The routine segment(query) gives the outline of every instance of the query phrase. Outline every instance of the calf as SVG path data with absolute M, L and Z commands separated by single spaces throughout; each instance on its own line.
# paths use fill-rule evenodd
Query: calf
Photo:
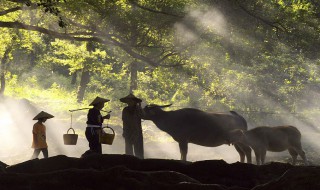
M 301 134 L 297 128 L 293 126 L 280 126 L 274 127 L 262 126 L 246 131 L 236 129 L 229 133 L 230 142 L 233 143 L 239 142 L 249 146 L 254 150 L 256 158 L 257 165 L 264 164 L 267 151 L 278 152 L 283 151 L 287 149 L 292 157 L 292 164 L 295 165 L 296 161 L 298 155 L 300 155 L 304 161 L 305 165 L 307 165 L 307 161 L 305 153 L 302 149 L 301 144 Z

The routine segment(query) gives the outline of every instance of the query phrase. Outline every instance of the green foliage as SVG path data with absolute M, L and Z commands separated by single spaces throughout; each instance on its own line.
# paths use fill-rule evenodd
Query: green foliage
M 289 1 L 283 0 L 261 1 L 226 1 L 188 0 L 168 1 L 145 0 L 133 1 L 121 0 L 111 1 L 71 0 L 66 2 L 54 1 L 52 8 L 43 1 L 40 7 L 7 13 L 1 12 L 16 6 L 13 2 L 1 3 L 0 23 L 10 21 L 17 21 L 51 31 L 47 34 L 40 31 L 30 31 L 7 28 L 1 28 L 0 45 L 0 59 L 11 44 L 14 48 L 10 54 L 11 58 L 6 71 L 7 88 L 4 94 L 17 97 L 24 97 L 36 102 L 41 106 L 51 106 L 57 110 L 66 110 L 71 107 L 80 107 L 75 103 L 82 70 L 89 71 L 90 77 L 83 105 L 87 105 L 95 96 L 100 95 L 112 100 L 106 109 L 113 110 L 120 115 L 123 105 L 117 100 L 128 94 L 130 86 L 130 65 L 134 62 L 138 62 L 138 88 L 134 90 L 135 95 L 142 98 L 145 103 L 154 103 L 158 104 L 175 103 L 173 109 L 185 107 L 195 107 L 203 110 L 218 111 L 238 110 L 253 122 L 260 123 L 265 115 L 256 112 L 281 113 L 305 113 L 309 110 L 316 110 L 319 81 L 319 70 L 320 58 L 318 53 L 320 41 L 319 7 L 315 1 Z M 60 28 L 57 23 L 62 17 L 67 24 L 65 28 Z M 278 117 L 271 114 L 267 116 L 280 122 Z M 75 76 L 75 84 L 70 83 Z M 29 1 L 34 4 L 39 1 Z M 58 31 L 59 35 L 52 35 Z

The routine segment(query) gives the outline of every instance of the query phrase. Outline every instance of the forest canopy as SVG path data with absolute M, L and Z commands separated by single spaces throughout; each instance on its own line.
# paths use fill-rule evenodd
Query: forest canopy
M 118 100 L 130 92 L 143 99 L 144 103 L 173 103 L 173 109 L 192 107 L 210 111 L 223 111 L 236 110 L 257 123 L 266 113 L 275 118 L 275 123 L 279 118 L 275 114 L 293 114 L 303 120 L 310 122 L 310 116 L 319 112 L 319 95 L 320 33 L 320 3 L 316 0 L 274 0 L 270 1 L 210 0 L 111 0 L 0 0 L 0 56 L 1 98 L 7 96 L 27 99 L 43 107 L 48 106 L 54 107 L 58 110 L 66 110 L 70 107 L 82 107 L 98 95 L 104 96 L 112 100 L 109 105 L 109 109 L 118 109 L 121 105 Z M 56 105 L 58 101 L 66 103 Z

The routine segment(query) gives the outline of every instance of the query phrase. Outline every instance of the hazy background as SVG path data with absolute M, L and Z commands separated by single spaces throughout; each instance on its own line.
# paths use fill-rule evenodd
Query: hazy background
M 31 147 L 32 139 L 32 129 L 33 125 L 36 121 L 31 119 L 42 110 L 37 108 L 25 100 L 15 100 L 9 99 L 0 103 L 0 137 L 1 141 L 0 158 L 1 161 L 10 165 L 26 161 L 30 159 L 33 152 Z M 45 124 L 47 127 L 47 140 L 49 148 L 49 156 L 61 155 L 61 154 L 72 157 L 80 157 L 88 148 L 88 143 L 84 135 L 86 124 L 84 118 L 86 118 L 86 110 L 73 113 L 73 121 L 72 126 L 76 131 L 79 136 L 77 145 L 64 145 L 63 140 L 63 134 L 66 134 L 70 126 L 70 120 L 63 120 L 57 115 L 52 119 L 48 120 Z M 145 158 L 150 158 L 173 159 L 180 160 L 180 155 L 178 145 L 171 137 L 156 127 L 153 122 L 144 120 L 143 122 Z M 283 123 L 265 122 L 271 125 L 290 124 L 296 126 L 302 132 L 302 145 L 310 161 L 314 164 L 319 164 L 318 152 L 319 148 L 318 142 L 319 136 L 319 131 L 309 124 L 302 122 L 295 118 L 288 119 L 288 115 L 283 118 Z M 188 161 L 192 161 L 216 159 L 222 159 L 229 163 L 233 163 L 239 161 L 239 156 L 233 146 L 224 145 L 217 147 L 205 147 L 192 144 L 189 144 Z M 107 124 L 115 130 L 116 136 L 113 145 L 103 145 L 103 154 L 124 154 L 124 140 L 122 137 L 122 125 Z M 290 154 L 286 151 L 279 153 L 267 152 L 267 161 L 276 161 L 285 162 L 290 161 Z M 109 121 L 104 124 L 110 123 L 120 115 L 113 115 Z M 248 119 L 249 129 L 255 127 Z M 43 110 L 52 114 L 56 115 L 49 110 Z M 41 153 L 39 158 L 43 157 Z M 79 119 L 85 122 L 79 121 Z

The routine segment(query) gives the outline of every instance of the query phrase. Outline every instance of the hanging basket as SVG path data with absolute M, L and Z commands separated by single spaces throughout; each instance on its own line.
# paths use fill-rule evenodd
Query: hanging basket
M 63 135 L 64 144 L 67 145 L 76 145 L 77 143 L 78 136 L 79 135 L 75 134 L 75 132 L 73 128 L 69 128 L 67 132 L 68 133 Z M 68 134 L 70 129 L 71 130 L 73 131 L 73 134 Z
M 114 130 L 110 127 L 106 126 L 108 127 L 103 127 L 102 130 L 103 131 L 99 133 L 99 140 L 101 144 L 107 144 L 112 145 L 115 135 L 115 134 Z M 112 133 L 107 133 L 103 130 L 106 128 L 111 129 Z

